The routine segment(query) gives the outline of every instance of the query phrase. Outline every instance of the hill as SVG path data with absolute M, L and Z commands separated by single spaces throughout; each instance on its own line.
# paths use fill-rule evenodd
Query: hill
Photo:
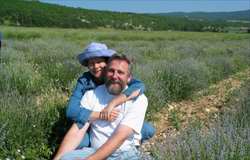
M 159 30 L 168 30 L 191 31 L 202 31 L 225 32 L 227 27 L 230 26 L 236 27 L 243 26 L 247 26 L 247 24 L 238 23 L 216 22 L 202 21 L 195 19 L 190 19 L 186 17 L 163 16 L 148 14 L 123 13 L 117 12 L 103 11 L 99 11 L 77 8 L 63 6 L 52 4 L 42 3 L 38 1 L 10 0 L 6 1 L 4 0 L 0 0 L 0 25 L 22 26 L 31 27 L 49 27 L 72 28 L 99 28 L 97 27 L 111 28 L 127 30 L 142 30 L 146 31 Z
M 243 11 L 225 12 L 177 12 L 165 13 L 161 13 L 158 15 L 168 16 L 185 17 L 190 18 L 188 19 L 205 20 L 216 21 L 221 20 L 229 22 L 246 22 L 250 23 L 250 10 L 243 10 Z

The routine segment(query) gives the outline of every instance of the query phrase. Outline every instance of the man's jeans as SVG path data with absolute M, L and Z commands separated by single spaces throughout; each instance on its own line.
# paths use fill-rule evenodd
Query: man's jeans
M 149 139 L 152 138 L 155 133 L 155 128 L 148 122 L 144 122 L 142 128 L 141 133 L 142 137 L 141 141 L 144 142 L 144 141 Z M 84 137 L 80 144 L 77 148 L 78 149 L 80 149 L 84 147 L 89 147 L 90 143 L 89 134 L 86 132 Z
M 139 153 L 135 147 L 133 147 L 129 150 L 123 151 L 117 151 L 109 157 L 108 156 L 107 160 L 140 160 L 140 158 Z M 80 150 L 76 150 L 65 154 L 65 155 L 62 156 L 61 160 L 69 160 L 82 159 L 87 157 L 92 154 L 96 151 L 95 149 L 91 148 L 84 147 L 84 148 Z

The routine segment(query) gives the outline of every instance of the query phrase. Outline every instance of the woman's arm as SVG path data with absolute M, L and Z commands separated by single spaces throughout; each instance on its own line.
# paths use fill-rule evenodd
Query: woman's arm
M 145 91 L 145 86 L 143 82 L 139 80 L 134 79 L 133 78 L 129 84 L 128 83 L 128 88 L 125 90 L 118 96 L 111 100 L 107 106 L 102 110 L 101 114 L 105 116 L 102 117 L 104 117 L 103 119 L 111 121 L 110 120 L 110 114 L 113 108 L 129 100 L 136 98 Z
M 83 107 L 80 107 L 80 102 L 82 97 L 85 93 L 88 90 L 93 89 L 95 88 L 95 84 L 89 81 L 91 81 L 88 71 L 87 73 L 86 71 L 77 81 L 77 83 L 75 88 L 69 101 L 66 113 L 66 117 L 75 122 L 78 124 L 80 124 L 79 123 L 83 125 L 89 120 L 90 116 L 92 113 L 92 111 Z
M 145 92 L 145 86 L 143 82 L 137 79 L 132 79 L 128 84 L 128 88 L 121 93 L 125 95 L 126 95 L 127 99 L 128 97 L 130 101 L 132 99 L 134 98 L 138 98 L 137 97 Z M 138 92 L 139 90 L 139 94 L 134 94 L 132 93 L 137 91 Z
M 66 113 L 67 118 L 68 118 L 75 122 L 79 128 L 82 128 L 84 124 L 88 121 L 94 121 L 98 119 L 106 120 L 105 116 L 100 115 L 100 112 L 95 112 L 88 109 L 83 106 L 84 107 L 80 107 L 80 102 L 82 98 L 86 91 L 96 88 L 96 84 L 91 80 L 91 77 L 89 72 L 87 72 L 83 74 L 83 76 L 78 79 L 77 84 L 70 98 Z M 109 120 L 112 121 L 116 119 L 118 115 L 118 111 L 114 110 L 113 110 Z

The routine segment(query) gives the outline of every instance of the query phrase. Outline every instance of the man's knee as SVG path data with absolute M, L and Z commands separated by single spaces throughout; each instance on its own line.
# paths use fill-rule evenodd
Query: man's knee
M 68 160 L 79 159 L 83 159 L 89 156 L 94 153 L 95 153 L 96 150 L 92 148 L 82 148 L 84 149 L 76 150 L 75 150 L 71 152 L 69 152 L 63 155 L 60 160 Z

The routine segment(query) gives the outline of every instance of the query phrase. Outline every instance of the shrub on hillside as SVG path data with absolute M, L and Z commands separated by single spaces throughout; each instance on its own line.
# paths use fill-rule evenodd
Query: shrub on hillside
M 234 64 L 231 58 L 230 57 L 220 56 L 216 56 L 214 57 L 209 57 L 208 60 L 207 58 L 205 63 L 206 63 L 209 69 L 210 75 L 210 79 L 209 77 L 210 83 L 213 83 L 224 78 L 230 76 L 228 75 L 235 73 L 236 71 L 236 67 L 235 69 Z
M 169 100 L 179 100 L 191 96 L 194 91 L 202 88 L 208 85 L 208 69 L 205 64 L 199 62 L 191 58 L 192 59 L 186 59 L 182 60 L 179 62 L 167 65 L 162 75 L 162 81 L 164 88 L 164 92 L 166 96 L 167 96 Z

